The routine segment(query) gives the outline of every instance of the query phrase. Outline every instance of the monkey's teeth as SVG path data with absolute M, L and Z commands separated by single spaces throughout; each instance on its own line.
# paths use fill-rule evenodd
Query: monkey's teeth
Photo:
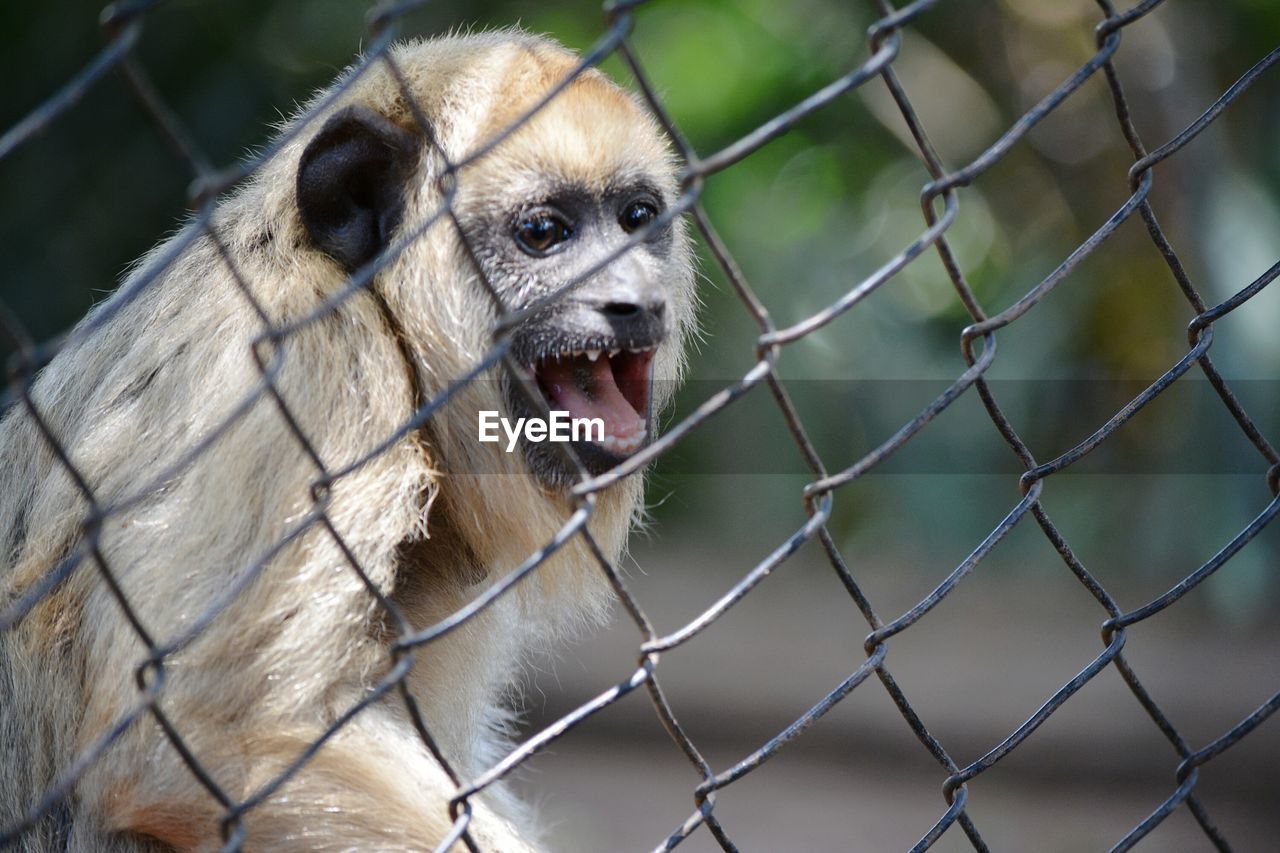
M 606 436 L 599 444 L 609 451 L 619 454 L 629 454 L 639 448 L 644 442 L 647 436 L 647 430 L 641 429 L 640 431 L 624 438 L 619 438 L 612 435 Z
M 609 358 L 616 357 L 622 350 L 618 348 L 611 348 L 608 353 Z
M 593 350 L 587 350 L 586 353 L 587 358 L 592 362 L 597 361 L 601 354 L 601 351 L 592 349 Z

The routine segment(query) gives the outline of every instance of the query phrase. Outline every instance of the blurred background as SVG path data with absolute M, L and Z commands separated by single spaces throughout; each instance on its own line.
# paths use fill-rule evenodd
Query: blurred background
M 917 198 L 928 177 L 883 84 L 877 80 L 840 99 L 706 184 L 705 207 L 743 271 L 780 326 L 827 306 L 915 239 L 924 228 Z M 118 77 L 113 77 L 0 167 L 0 297 L 38 341 L 57 336 L 114 287 L 125 267 L 181 221 L 190 177 Z M 1213 555 L 1268 504 L 1264 464 L 1195 369 L 1083 462 L 1047 482 L 1042 503 L 1081 559 L 1126 609 L 1155 598 Z M 962 766 L 987 752 L 1099 653 L 1102 612 L 1028 518 L 931 615 L 892 641 L 887 663 L 927 725 Z M 1186 352 L 1190 309 L 1136 216 L 1029 314 L 999 333 L 992 390 L 1041 462 L 1069 449 Z M 804 466 L 766 390 L 759 387 L 660 460 L 651 478 L 652 525 L 635 545 L 628 574 L 640 603 L 664 634 L 687 623 L 803 523 Z M 868 626 L 811 543 L 697 640 L 665 655 L 658 671 L 676 713 L 716 770 L 726 769 L 775 734 L 858 667 Z M 836 0 L 666 0 L 639 9 L 633 45 L 675 122 L 698 152 L 709 155 L 864 60 L 873 5 Z M 139 59 L 212 162 L 226 166 L 268 138 L 270 126 L 352 60 L 365 38 L 365 4 L 343 0 L 174 0 L 147 15 Z M 872 678 L 773 761 L 720 794 L 716 812 L 742 850 L 889 850 L 909 848 L 944 811 L 941 771 Z M 910 608 L 951 571 L 1019 500 L 1017 462 L 970 391 L 876 472 L 837 493 L 832 531 L 855 575 L 886 622 Z M 994 850 L 1106 849 L 1174 791 L 1177 756 L 1112 669 L 1103 671 L 1012 755 L 970 785 L 970 813 Z M 995 314 L 1039 282 L 1127 199 L 1130 161 L 1103 79 L 1098 74 L 967 189 L 948 239 L 981 303 Z M 783 351 L 779 369 L 829 470 L 843 469 L 888 437 L 964 370 L 958 336 L 969 321 L 935 254 L 928 252 L 846 316 Z M 894 66 L 947 166 L 964 166 L 1093 53 L 1097 6 L 1083 0 L 951 0 L 912 23 Z M 1186 599 L 1131 630 L 1125 654 L 1193 748 L 1208 744 L 1272 695 L 1280 684 L 1280 530 L 1272 526 Z M 1210 305 L 1242 288 L 1276 262 L 1280 222 L 1280 73 L 1271 70 L 1193 144 L 1156 168 L 1151 202 L 1193 281 Z M 564 850 L 650 849 L 691 814 L 698 776 L 661 729 L 647 699 L 637 693 L 592 719 L 536 759 L 519 779 Z M 1280 41 L 1280 6 L 1269 0 L 1169 2 L 1126 30 L 1115 62 L 1148 149 L 1167 141 Z M 0 129 L 10 127 L 85 64 L 99 46 L 98 0 L 0 7 Z M 1271 850 L 1280 828 L 1280 723 L 1270 722 L 1205 768 L 1197 791 L 1240 850 Z M 1275 285 L 1217 324 L 1212 355 L 1266 435 L 1280 439 L 1280 290 Z M 622 613 L 614 623 L 532 668 L 525 710 L 531 732 L 632 673 L 640 636 Z M 440 0 L 404 19 L 406 36 L 518 23 L 584 50 L 604 27 L 596 1 Z M 704 250 L 703 338 L 673 421 L 752 366 L 756 326 Z M 1183 809 L 1150 836 L 1149 850 L 1212 849 Z M 968 849 L 956 827 L 934 849 Z M 685 849 L 717 849 L 704 828 Z M 603 68 L 626 84 L 627 69 L 614 57 Z

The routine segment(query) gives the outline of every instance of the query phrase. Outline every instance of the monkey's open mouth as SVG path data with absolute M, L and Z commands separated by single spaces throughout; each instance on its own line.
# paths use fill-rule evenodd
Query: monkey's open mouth
M 645 445 L 649 435 L 652 366 L 656 345 L 641 347 L 613 347 L 566 349 L 548 355 L 529 365 L 532 374 L 552 410 L 566 411 L 571 419 L 589 421 L 585 428 L 593 443 L 613 456 L 626 457 Z

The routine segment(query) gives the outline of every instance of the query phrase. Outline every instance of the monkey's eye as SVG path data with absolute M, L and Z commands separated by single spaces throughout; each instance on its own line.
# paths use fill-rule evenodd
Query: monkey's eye
M 637 231 L 649 225 L 658 215 L 658 211 L 655 205 L 646 201 L 635 201 L 628 205 L 619 218 L 619 222 L 622 228 L 629 233 Z
M 514 236 L 520 247 L 533 256 L 545 256 L 558 245 L 569 239 L 573 234 L 573 229 L 560 215 L 547 211 L 536 211 L 521 216 L 515 224 Z

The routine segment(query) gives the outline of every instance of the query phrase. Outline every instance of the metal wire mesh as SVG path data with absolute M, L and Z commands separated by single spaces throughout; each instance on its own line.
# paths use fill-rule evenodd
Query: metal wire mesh
M 692 791 L 693 812 L 657 846 L 672 849 L 704 825 L 725 850 L 737 849 L 715 809 L 718 792 L 757 770 L 856 689 L 877 681 L 944 776 L 939 817 L 912 849 L 925 850 L 956 825 L 975 850 L 988 849 L 979 827 L 966 811 L 970 782 L 1014 752 L 1101 671 L 1113 666 L 1177 758 L 1174 788 L 1113 849 L 1127 851 L 1182 805 L 1216 848 L 1230 848 L 1196 791 L 1200 768 L 1248 736 L 1280 707 L 1280 691 L 1210 743 L 1193 744 L 1169 721 L 1123 653 L 1127 629 L 1177 603 L 1227 563 L 1280 512 L 1280 455 L 1247 413 L 1209 355 L 1216 322 L 1245 305 L 1280 275 L 1280 262 L 1220 304 L 1206 304 L 1148 203 L 1157 168 L 1218 119 L 1246 89 L 1280 60 L 1280 48 L 1266 55 L 1173 138 L 1149 149 L 1132 122 L 1124 86 L 1113 62 L 1124 32 L 1163 2 L 1147 0 L 1125 10 L 1100 0 L 1095 53 L 971 162 L 956 170 L 944 166 L 894 69 L 905 29 L 937 3 L 923 0 L 896 9 L 888 0 L 874 2 L 880 18 L 868 29 L 866 61 L 722 149 L 705 155 L 690 147 L 665 109 L 630 42 L 633 28 L 643 23 L 640 0 L 607 3 L 604 31 L 573 74 L 533 110 L 542 109 L 576 74 L 615 53 L 631 68 L 643 96 L 685 159 L 681 196 L 668 215 L 689 214 L 759 332 L 752 368 L 709 397 L 650 446 L 603 476 L 583 477 L 573 490 L 578 507 L 551 542 L 463 609 L 427 629 L 411 625 L 360 566 L 327 514 L 330 487 L 360 464 L 333 471 L 297 426 L 274 383 L 284 343 L 300 326 L 272 326 L 215 227 L 211 214 L 218 197 L 242 181 L 290 140 L 288 135 L 241 165 L 218 171 L 203 157 L 188 130 L 154 89 L 136 54 L 143 19 L 159 0 L 140 0 L 109 5 L 101 18 L 107 44 L 81 71 L 0 139 L 0 159 L 12 155 L 112 74 L 122 74 L 156 129 L 189 167 L 195 225 L 114 303 L 116 311 L 143 290 L 201 234 L 213 241 L 264 324 L 254 346 L 264 394 L 279 408 L 315 469 L 310 509 L 279 547 L 317 526 L 327 531 L 395 628 L 388 674 L 279 774 L 239 801 L 219 787 L 162 709 L 167 659 L 204 631 L 272 557 L 264 555 L 178 637 L 149 635 L 98 544 L 103 522 L 129 506 L 103 504 L 48 425 L 30 392 L 35 376 L 70 340 L 35 343 L 8 309 L 0 305 L 0 331 L 18 353 L 9 366 L 9 394 L 34 422 L 87 503 L 81 546 L 0 613 L 0 629 L 9 629 L 72 572 L 96 572 L 115 597 L 148 653 L 137 671 L 137 704 L 33 799 L 26 821 L 0 829 L 0 845 L 22 843 L 23 834 L 67 797 L 78 780 L 133 723 L 152 716 L 194 776 L 222 806 L 224 850 L 239 850 L 246 834 L 242 818 L 300 772 L 327 740 L 383 695 L 399 692 L 424 742 L 457 785 L 449 811 L 454 829 L 438 848 L 477 847 L 468 830 L 471 798 L 632 691 L 645 690 L 666 731 L 702 780 Z M 699 200 L 705 183 L 842 95 L 878 80 L 888 88 L 931 176 L 920 195 L 924 226 L 915 241 L 828 306 L 790 326 L 779 327 L 741 272 Z M 768 388 L 813 476 L 802 497 L 807 521 L 692 621 L 661 636 L 593 538 L 589 526 L 596 492 L 647 465 L 757 386 Z M 1126 611 L 1083 565 L 1040 501 L 1046 481 L 1083 459 L 1191 370 L 1199 369 L 1258 454 L 1257 467 L 1274 497 L 1206 563 L 1148 603 Z M 637 667 L 623 680 L 530 737 L 475 778 L 460 778 L 436 747 L 404 682 L 415 651 L 458 627 L 519 584 L 573 536 L 585 539 L 640 634 Z M 1091 663 L 1068 680 L 1030 717 L 975 762 L 959 765 L 892 676 L 888 641 L 928 616 L 1019 523 L 1037 525 L 1071 574 L 1098 602 L 1104 648 Z M 1136 213 L 1193 311 L 1185 355 L 1078 445 L 1050 461 L 1035 458 L 984 377 L 996 359 L 997 332 L 1025 316 Z M 713 768 L 687 734 L 664 695 L 657 669 L 660 654 L 688 643 L 708 629 L 805 543 L 815 538 L 866 624 L 865 660 L 838 685 L 782 731 L 729 768 Z M 834 493 L 873 471 L 967 392 L 979 396 L 992 425 L 1020 461 L 1022 498 L 946 578 L 905 613 L 882 618 L 849 568 L 828 527 Z M 979 302 L 947 240 L 964 188 L 997 163 L 1074 92 L 1097 75 L 1104 77 L 1115 108 L 1116 128 L 1132 151 L 1128 199 L 1057 268 L 1012 304 L 992 314 Z M 973 320 L 959 340 L 968 366 L 947 389 L 870 453 L 837 469 L 819 456 L 775 367 L 782 349 L 836 320 L 929 251 L 937 251 L 958 299 Z M 400 18 L 419 2 L 378 3 L 369 14 L 369 46 L 357 74 L 381 62 L 399 77 L 389 52 Z M 356 273 L 308 322 L 313 321 L 363 287 L 416 233 Z M 506 347 L 512 316 L 501 316 L 490 353 L 456 388 L 500 363 L 515 371 Z M 428 401 L 374 452 L 383 452 L 445 404 L 447 395 Z M 492 150 L 526 115 L 446 172 L 445 178 Z M 201 454 L 219 435 L 214 433 L 186 451 L 180 465 Z M 83 336 L 110 317 L 105 311 L 73 334 Z M 454 216 L 447 203 L 425 227 Z M 222 431 L 245 412 L 243 406 L 222 424 Z

